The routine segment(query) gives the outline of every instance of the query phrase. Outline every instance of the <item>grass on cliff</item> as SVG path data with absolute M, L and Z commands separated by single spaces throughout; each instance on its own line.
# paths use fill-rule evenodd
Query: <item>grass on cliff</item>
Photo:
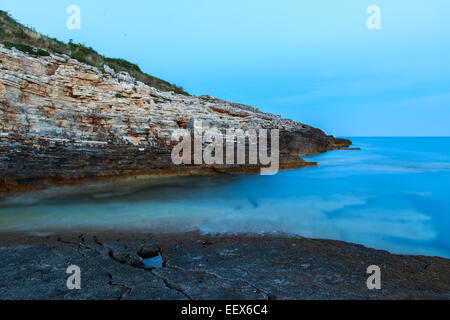
M 142 72 L 138 65 L 119 58 L 111 58 L 105 57 L 97 52 L 93 48 L 80 44 L 76 44 L 71 41 L 67 44 L 56 39 L 45 36 L 37 32 L 33 28 L 22 25 L 11 17 L 7 12 L 0 10 L 0 42 L 10 49 L 12 47 L 36 57 L 39 56 L 48 56 L 50 52 L 57 54 L 65 54 L 81 62 L 98 68 L 102 70 L 104 65 L 108 66 L 116 72 L 127 72 L 137 80 L 162 91 L 179 93 L 177 94 L 189 95 L 183 88 Z

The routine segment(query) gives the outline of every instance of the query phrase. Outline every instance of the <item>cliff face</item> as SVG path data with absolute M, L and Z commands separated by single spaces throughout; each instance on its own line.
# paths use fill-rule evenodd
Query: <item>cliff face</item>
M 349 145 L 350 141 L 325 135 L 322 131 L 309 126 L 262 112 L 252 107 L 224 101 L 207 96 L 192 97 L 159 91 L 135 80 L 126 73 L 117 74 L 107 67 L 102 71 L 64 56 L 54 55 L 36 58 L 13 48 L 9 50 L 0 44 L 0 191 L 45 179 L 51 180 L 150 173 L 159 171 L 174 172 L 197 169 L 201 170 L 207 167 L 175 167 L 171 160 L 171 135 L 174 129 L 183 128 L 193 117 L 220 128 L 271 128 L 280 130 L 281 168 L 300 167 L 305 163 L 295 155 L 317 153 Z

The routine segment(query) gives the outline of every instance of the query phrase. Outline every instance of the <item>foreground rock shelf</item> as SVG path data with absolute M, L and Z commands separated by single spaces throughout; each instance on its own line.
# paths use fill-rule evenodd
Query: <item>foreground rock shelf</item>
M 257 236 L 247 235 L 225 236 L 203 235 L 197 233 L 159 234 L 121 232 L 91 232 L 32 236 L 21 233 L 1 234 L 0 263 L 0 299 L 446 299 L 450 298 L 450 260 L 436 257 L 394 255 L 384 251 L 369 249 L 362 246 L 338 241 L 272 236 Z M 81 290 L 68 290 L 66 286 L 66 269 L 71 265 L 78 265 L 81 269 Z M 377 265 L 381 267 L 382 290 L 368 290 L 366 268 L 371 265 Z M 147 268 L 142 259 L 161 254 L 163 262 L 156 268 Z

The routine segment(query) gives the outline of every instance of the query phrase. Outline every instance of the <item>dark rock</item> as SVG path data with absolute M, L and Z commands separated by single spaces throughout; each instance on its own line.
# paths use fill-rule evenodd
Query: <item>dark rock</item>
M 154 244 L 147 244 L 140 248 L 140 249 L 138 253 L 140 257 L 141 257 L 144 259 L 152 258 L 158 255 L 161 251 L 160 247 L 158 245 Z
M 51 237 L 39 237 L 18 233 L 0 235 L 2 246 L 0 253 L 0 299 L 225 299 L 444 299 L 450 299 L 450 260 L 437 257 L 394 255 L 387 252 L 339 241 L 286 237 L 281 236 L 203 235 L 196 233 L 162 234 L 96 232 L 95 240 L 89 232 L 84 232 L 85 242 L 79 243 L 79 233 L 55 235 Z M 165 255 L 165 266 L 155 269 L 132 263 L 143 243 L 153 244 L 156 238 L 160 247 L 174 248 L 177 244 L 184 250 L 166 250 Z M 68 290 L 65 284 L 67 279 L 66 268 L 73 264 L 78 265 L 82 272 L 82 290 Z M 368 276 L 367 267 L 371 265 L 378 265 L 381 269 L 382 290 L 368 290 L 366 283 Z M 61 237 L 65 242 L 58 241 Z

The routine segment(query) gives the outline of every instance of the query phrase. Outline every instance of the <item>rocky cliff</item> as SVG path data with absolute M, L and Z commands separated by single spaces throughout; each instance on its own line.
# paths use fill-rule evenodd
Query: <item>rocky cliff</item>
M 0 190 L 9 190 L 31 185 L 38 185 L 45 181 L 49 182 L 66 181 L 88 177 L 120 176 L 159 173 L 191 173 L 212 170 L 206 166 L 174 166 L 171 160 L 171 135 L 174 129 L 183 128 L 193 117 L 220 128 L 263 128 L 280 130 L 280 168 L 300 167 L 307 164 L 296 155 L 317 153 L 350 145 L 350 141 L 325 135 L 321 130 L 271 114 L 261 112 L 256 108 L 221 100 L 208 96 L 194 97 L 159 91 L 136 80 L 126 73 L 116 73 L 105 65 L 103 71 L 63 55 L 37 56 L 0 45 Z M 237 168 L 224 168 L 231 171 Z

